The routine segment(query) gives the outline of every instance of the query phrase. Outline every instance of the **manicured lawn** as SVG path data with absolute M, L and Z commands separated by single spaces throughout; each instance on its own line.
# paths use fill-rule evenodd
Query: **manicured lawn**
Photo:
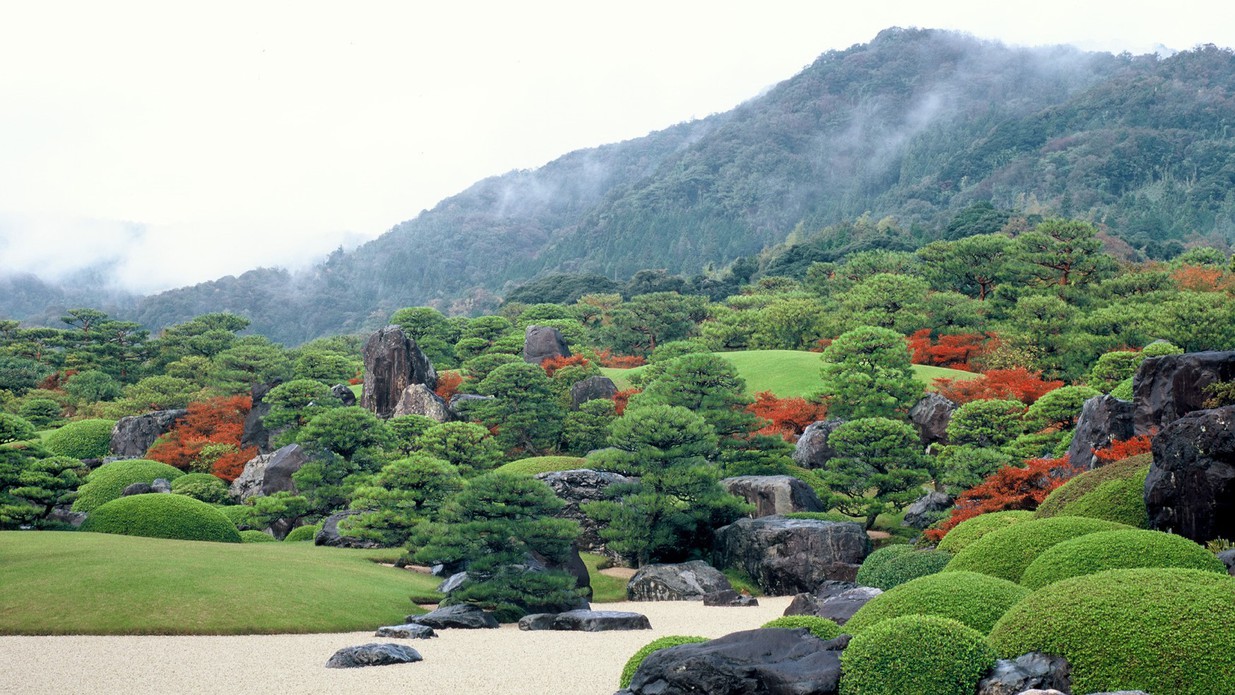
M 380 626 L 401 623 L 407 614 L 421 612 L 408 598 L 433 592 L 441 579 L 373 563 L 373 558 L 394 559 L 400 550 L 352 550 L 317 547 L 310 543 L 233 544 L 181 541 L 74 532 L 13 532 L 0 532 L 0 634 L 249 634 L 335 632 L 373 630 Z
M 597 565 L 607 559 L 602 555 L 590 553 L 579 553 L 588 570 L 593 593 L 592 602 L 596 603 L 625 601 L 627 581 L 620 578 L 601 574 Z

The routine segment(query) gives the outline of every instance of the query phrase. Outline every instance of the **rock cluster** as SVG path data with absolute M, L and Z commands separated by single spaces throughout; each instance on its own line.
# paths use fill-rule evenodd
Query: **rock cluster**
M 390 325 L 376 332 L 368 339 L 363 349 L 364 367 L 364 380 L 361 405 L 385 420 L 392 416 L 399 401 L 407 387 L 413 384 L 424 384 L 431 390 L 437 386 L 437 376 L 433 366 L 414 340 L 407 337 L 399 326 Z

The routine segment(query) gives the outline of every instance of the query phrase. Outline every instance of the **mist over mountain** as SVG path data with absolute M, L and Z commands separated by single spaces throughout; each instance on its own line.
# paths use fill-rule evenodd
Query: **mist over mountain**
M 350 252 L 338 251 L 306 272 L 261 269 L 143 298 L 114 302 L 119 314 L 155 328 L 217 310 L 248 315 L 255 330 L 287 343 L 379 325 L 398 307 L 427 304 L 455 314 L 492 308 L 503 294 L 532 278 L 554 272 L 596 273 L 620 280 L 645 267 L 693 274 L 802 234 L 863 215 L 891 216 L 923 242 L 941 235 L 956 213 L 979 201 L 1001 208 L 1090 219 L 1143 254 L 1171 239 L 1230 243 L 1235 233 L 1235 55 L 1209 45 L 1167 56 L 1090 53 L 1067 47 L 1017 48 L 945 31 L 888 29 L 866 44 L 824 54 L 806 69 L 730 112 L 668 128 L 642 138 L 570 153 L 538 169 L 488 178 Z M 27 278 L 22 290 L 0 300 L 0 313 L 22 318 L 49 314 L 39 303 L 99 304 L 41 289 Z

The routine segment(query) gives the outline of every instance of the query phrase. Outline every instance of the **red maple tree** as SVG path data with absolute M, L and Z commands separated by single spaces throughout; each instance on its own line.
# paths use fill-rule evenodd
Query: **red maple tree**
M 586 367 L 590 362 L 587 358 L 581 355 L 574 355 L 570 356 L 555 356 L 549 357 L 541 361 L 540 365 L 549 377 L 552 377 L 557 370 L 571 366 L 581 366 Z
M 748 411 L 765 420 L 767 424 L 757 431 L 756 434 L 777 435 L 790 442 L 795 442 L 807 426 L 826 417 L 826 406 L 799 397 L 787 398 L 779 398 L 769 391 L 764 391 L 756 394 L 754 402 L 747 406 Z
M 433 390 L 439 397 L 448 402 L 457 392 L 459 387 L 463 379 L 459 371 L 449 370 L 451 371 L 445 371 L 438 375 L 437 387 Z
M 594 354 L 598 363 L 603 367 L 607 368 L 626 369 L 638 367 L 648 363 L 644 357 L 635 355 L 631 356 L 617 355 L 613 355 L 609 349 L 603 349 L 595 352 Z
M 1094 455 L 1098 460 L 1099 466 L 1129 458 L 1138 455 L 1151 452 L 1152 448 L 1152 435 L 1139 435 L 1128 439 L 1112 442 L 1109 446 L 1094 450 Z
M 614 395 L 613 399 L 615 407 L 615 412 L 617 416 L 621 416 L 626 408 L 630 398 L 639 393 L 642 393 L 640 389 L 631 388 L 619 391 Z
M 951 516 L 937 528 L 926 529 L 924 536 L 933 542 L 938 542 L 950 530 L 963 521 L 990 512 L 1013 510 L 1035 510 L 1050 492 L 1078 473 L 1065 456 L 1057 459 L 1035 459 L 1027 461 L 1025 467 L 1005 466 L 979 484 L 960 495 L 951 511 Z
M 1057 380 L 1049 381 L 1042 380 L 1040 372 L 1032 372 L 1022 367 L 1010 369 L 991 370 L 978 377 L 970 379 L 955 379 L 943 377 L 935 379 L 935 389 L 941 395 L 959 404 L 980 400 L 1009 399 L 1031 404 L 1046 393 L 1063 386 L 1065 382 Z
M 970 358 L 980 355 L 988 336 L 982 334 L 972 333 L 940 336 L 937 341 L 932 342 L 931 329 L 927 328 L 915 332 L 906 339 L 912 354 L 911 361 L 916 364 L 944 367 L 969 371 L 975 371 L 969 363 Z
M 257 454 L 256 447 L 241 447 L 245 419 L 252 405 L 250 397 L 245 395 L 219 397 L 189 404 L 187 414 L 166 434 L 158 439 L 147 452 L 147 457 L 188 471 L 198 461 L 209 445 L 221 445 L 226 449 L 212 461 L 210 472 L 229 483 L 243 471 L 245 464 Z

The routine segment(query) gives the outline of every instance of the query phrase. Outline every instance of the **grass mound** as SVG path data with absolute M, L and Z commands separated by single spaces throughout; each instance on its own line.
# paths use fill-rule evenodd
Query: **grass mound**
M 314 525 L 307 525 L 294 528 L 283 539 L 284 542 L 294 542 L 313 541 L 318 533 L 321 529 L 321 523 Z
M 1028 511 L 1012 510 L 986 513 L 962 522 L 949 531 L 939 543 L 937 549 L 954 553 L 958 553 L 972 543 L 988 533 L 1034 518 L 1034 512 Z
M 105 457 L 109 454 L 111 434 L 116 421 L 103 419 L 86 419 L 67 423 L 63 426 L 46 434 L 41 442 L 51 452 L 56 455 L 80 459 L 93 459 Z
M 107 463 L 91 472 L 79 490 L 78 499 L 72 504 L 72 510 L 87 513 L 108 502 L 120 498 L 125 488 L 134 483 L 152 483 L 155 479 L 163 478 L 171 482 L 183 475 L 182 471 L 167 464 L 146 459 L 130 459 Z
M 505 464 L 495 469 L 495 473 L 510 473 L 526 475 L 535 475 L 541 473 L 588 468 L 588 461 L 580 457 L 558 456 L 541 456 L 522 459 Z
M 939 572 L 949 563 L 953 556 L 950 552 L 935 550 L 916 550 L 907 545 L 891 545 L 873 552 L 863 563 L 857 575 L 856 582 L 863 585 L 888 590 L 912 580 Z
M 1226 575 L 1226 565 L 1207 549 L 1184 537 L 1157 531 L 1130 529 L 1095 533 L 1060 543 L 1042 553 L 1025 571 L 1021 581 L 1024 586 L 1036 589 L 1064 579 L 1115 569 L 1150 568 L 1183 568 L 1214 572 Z
M 784 616 L 771 620 L 760 627 L 765 628 L 777 628 L 794 629 L 803 628 L 807 629 L 816 637 L 822 640 L 827 641 L 834 639 L 842 633 L 842 629 L 833 621 L 822 617 L 803 615 L 795 615 L 791 616 Z
M 119 498 L 102 505 L 92 511 L 81 526 L 82 531 L 112 534 L 184 540 L 239 543 L 242 539 L 234 524 L 213 506 L 187 496 L 172 494 L 142 494 Z
M 1036 518 L 1047 518 L 1064 515 L 1106 519 L 1140 528 L 1147 527 L 1148 516 L 1143 497 L 1143 486 L 1152 458 L 1152 454 L 1143 454 L 1109 464 L 1076 476 L 1052 492 L 1035 511 Z
M 977 572 L 1019 583 L 1025 570 L 1039 555 L 1059 543 L 1091 533 L 1130 528 L 1122 524 L 1098 519 L 1065 516 L 1043 519 L 1032 519 L 988 533 L 959 552 L 945 568 L 943 572 L 970 571 Z
M 1029 589 L 1006 580 L 972 572 L 952 572 L 921 577 L 900 585 L 875 597 L 859 609 L 845 625 L 845 632 L 856 634 L 886 619 L 914 614 L 929 615 L 952 619 L 984 634 L 988 633 L 1006 610 L 1029 594 Z
M 678 636 L 674 635 L 656 639 L 635 652 L 625 665 L 621 674 L 619 684 L 619 688 L 627 688 L 630 684 L 637 669 L 650 654 L 659 650 L 682 645 L 709 641 L 705 638 L 694 636 Z
M 884 620 L 856 635 L 841 655 L 842 674 L 840 684 L 840 695 L 905 695 L 909 693 L 929 693 L 933 695 L 973 695 L 980 679 L 995 663 L 995 653 L 981 633 L 954 620 L 926 615 L 908 615 Z
M 1072 691 L 1078 693 L 1131 690 L 1178 695 L 1212 695 L 1218 693 L 1235 693 L 1235 669 L 1231 669 L 1235 648 L 1235 578 L 1198 570 L 1145 568 L 1107 571 L 1063 580 L 1037 590 L 1008 610 L 991 631 L 990 641 L 1000 656 L 1010 658 L 1033 651 L 1063 655 L 1071 665 Z

